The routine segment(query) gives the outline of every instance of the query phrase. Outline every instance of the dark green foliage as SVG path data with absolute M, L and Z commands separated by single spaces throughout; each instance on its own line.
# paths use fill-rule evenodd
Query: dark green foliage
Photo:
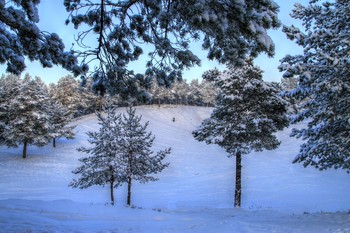
M 9 114 L 11 107 L 11 101 L 13 101 L 19 93 L 20 89 L 21 89 L 22 81 L 18 76 L 14 75 L 3 75 L 0 79 L 0 142 L 4 141 L 3 133 L 10 119 L 10 115 Z

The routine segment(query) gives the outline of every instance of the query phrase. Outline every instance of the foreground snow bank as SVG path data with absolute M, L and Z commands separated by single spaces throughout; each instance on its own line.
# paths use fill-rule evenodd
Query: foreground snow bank
M 76 148 L 88 145 L 86 132 L 99 129 L 95 114 L 80 118 L 75 123 L 76 138 L 72 140 L 58 140 L 56 149 L 50 145 L 40 148 L 32 146 L 28 148 L 28 157 L 25 161 L 21 157 L 21 148 L 8 148 L 0 145 L 0 232 L 350 232 L 350 200 L 349 196 L 350 188 L 349 175 L 340 170 L 318 171 L 312 168 L 304 168 L 298 164 L 291 164 L 299 149 L 300 141 L 289 137 L 291 128 L 277 134 L 282 143 L 277 150 L 249 154 L 243 158 L 243 191 L 242 210 L 232 209 L 234 188 L 234 159 L 226 157 L 225 151 L 214 145 L 207 145 L 194 140 L 191 133 L 211 112 L 212 108 L 180 106 L 142 106 L 137 108 L 137 114 L 143 114 L 143 121 L 150 121 L 149 129 L 156 137 L 154 144 L 155 151 L 172 146 L 172 154 L 167 158 L 171 165 L 159 175 L 159 181 L 142 185 L 136 183 L 133 187 L 132 204 L 141 208 L 132 209 L 124 208 L 126 201 L 126 187 L 121 187 L 116 190 L 116 206 L 112 207 L 107 204 L 109 200 L 108 187 L 94 187 L 84 190 L 69 188 L 68 184 L 75 176 L 70 172 L 80 165 L 78 159 L 83 156 Z M 126 108 L 119 108 L 120 113 Z
M 312 232 L 316 232 L 320 233 L 325 232 L 350 232 L 350 213 L 320 213 L 295 215 L 279 213 L 275 211 L 262 210 L 256 211 L 250 211 L 238 209 L 183 209 L 171 210 L 161 209 L 134 209 L 82 203 L 78 203 L 66 200 L 60 201 L 31 201 L 10 199 L 5 201 L 0 201 L 0 226 L 1 232 L 85 232 L 142 232 L 147 233 L 162 232 L 181 233 L 192 232 L 205 233 L 246 232 L 279 232 L 283 233 L 290 232 L 297 233 Z

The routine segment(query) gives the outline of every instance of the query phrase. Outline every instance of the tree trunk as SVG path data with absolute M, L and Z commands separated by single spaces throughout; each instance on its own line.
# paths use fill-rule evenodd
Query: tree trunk
M 127 205 L 130 206 L 131 204 L 131 193 L 132 179 L 131 177 L 128 177 L 128 192 L 127 201 Z
M 56 138 L 53 138 L 53 146 L 55 149 L 56 145 Z
M 24 160 L 27 156 L 27 142 L 25 139 L 23 149 L 23 154 L 22 155 L 24 156 L 22 156 Z
M 101 95 L 99 98 L 99 112 L 102 112 L 102 106 L 103 98 Z
M 114 176 L 112 173 L 110 181 L 110 190 L 111 200 L 111 204 L 114 205 Z
M 236 157 L 236 175 L 235 188 L 235 192 L 234 207 L 240 207 L 241 205 L 241 182 L 242 164 L 241 166 L 242 157 L 240 152 L 237 152 Z

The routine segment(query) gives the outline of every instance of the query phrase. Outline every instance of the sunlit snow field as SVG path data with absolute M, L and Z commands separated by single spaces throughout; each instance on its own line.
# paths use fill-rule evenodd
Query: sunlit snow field
M 75 149 L 82 146 L 89 147 L 86 132 L 97 130 L 99 126 L 94 114 L 79 118 L 74 122 L 76 134 L 75 140 L 58 139 L 56 149 L 50 145 L 40 148 L 32 146 L 28 147 L 28 157 L 25 161 L 21 157 L 22 148 L 8 148 L 0 145 L 0 232 L 350 232 L 350 175 L 341 170 L 319 171 L 313 168 L 305 168 L 299 164 L 291 164 L 299 149 L 300 141 L 289 137 L 291 128 L 277 134 L 282 143 L 277 150 L 249 154 L 243 158 L 242 209 L 233 209 L 234 179 L 234 158 L 228 158 L 224 150 L 217 146 L 198 142 L 190 134 L 201 122 L 210 115 L 212 108 L 181 106 L 142 106 L 137 108 L 137 114 L 143 115 L 143 121 L 151 121 L 148 129 L 155 135 L 154 150 L 172 147 L 172 154 L 166 159 L 171 165 L 156 177 L 160 179 L 154 183 L 141 184 L 135 183 L 133 187 L 132 200 L 133 208 L 126 208 L 126 185 L 116 189 L 116 206 L 109 205 L 109 187 L 93 187 L 83 190 L 68 187 L 69 182 L 77 176 L 70 172 L 80 165 L 78 159 L 85 155 Z M 126 111 L 120 107 L 119 112 Z

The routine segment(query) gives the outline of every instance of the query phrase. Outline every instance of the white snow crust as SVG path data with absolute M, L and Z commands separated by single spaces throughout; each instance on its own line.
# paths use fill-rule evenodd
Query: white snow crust
M 224 150 L 217 146 L 198 142 L 190 134 L 210 114 L 213 108 L 180 106 L 139 106 L 136 113 L 142 115 L 143 121 L 150 121 L 149 129 L 156 137 L 154 144 L 155 151 L 172 146 L 172 152 L 167 159 L 171 165 L 157 176 L 160 181 L 144 184 L 134 184 L 132 200 L 133 208 L 126 208 L 126 185 L 116 189 L 116 206 L 109 205 L 109 187 L 94 187 L 83 190 L 68 187 L 69 182 L 77 176 L 70 172 L 80 165 L 78 159 L 86 155 L 75 149 L 82 146 L 89 147 L 86 132 L 97 130 L 97 117 L 93 114 L 79 118 L 74 122 L 76 134 L 75 140 L 58 139 L 56 149 L 49 145 L 42 147 L 29 146 L 27 160 L 21 158 L 22 148 L 9 148 L 0 145 L 0 232 L 183 232 L 336 232 L 350 232 L 350 189 L 349 174 L 341 170 L 319 171 L 313 168 L 304 168 L 299 164 L 291 164 L 299 149 L 300 140 L 289 137 L 291 128 L 277 134 L 282 143 L 277 150 L 252 153 L 243 157 L 242 209 L 233 208 L 234 182 L 234 158 L 228 158 Z M 126 108 L 119 108 L 120 113 Z

